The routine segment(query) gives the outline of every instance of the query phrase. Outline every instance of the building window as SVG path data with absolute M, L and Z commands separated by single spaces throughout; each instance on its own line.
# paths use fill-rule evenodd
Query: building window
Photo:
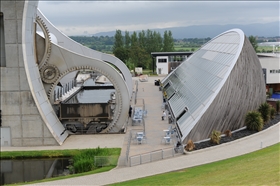
M 269 73 L 280 73 L 280 69 L 273 69 L 269 71 L 271 72 Z
M 6 67 L 6 62 L 5 49 L 5 45 L 4 30 L 4 25 L 3 12 L 0 12 L 0 67 Z
M 165 58 L 159 58 L 158 61 L 160 63 L 166 63 L 167 61 L 167 59 Z

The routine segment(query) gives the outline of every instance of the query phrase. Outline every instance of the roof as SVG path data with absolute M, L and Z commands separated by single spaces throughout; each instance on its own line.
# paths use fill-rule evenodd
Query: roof
M 214 99 L 225 82 L 238 58 L 244 42 L 244 34 L 241 30 L 235 29 L 221 34 L 207 43 L 184 62 L 171 73 L 162 81 L 163 85 L 163 89 L 166 93 L 171 110 L 184 137 L 191 131 L 197 121 L 209 106 Z
M 151 53 L 152 57 L 163 56 L 189 56 L 193 54 L 193 52 L 153 52 Z

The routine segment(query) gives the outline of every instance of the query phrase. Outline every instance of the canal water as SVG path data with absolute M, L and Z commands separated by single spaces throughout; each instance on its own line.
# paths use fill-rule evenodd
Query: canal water
M 28 182 L 30 181 L 41 180 L 47 178 L 62 176 L 70 174 L 69 173 L 69 169 L 68 171 L 67 167 L 69 164 L 69 158 L 58 158 L 54 159 L 36 159 L 14 160 L 1 160 L 1 178 L 0 185 Z

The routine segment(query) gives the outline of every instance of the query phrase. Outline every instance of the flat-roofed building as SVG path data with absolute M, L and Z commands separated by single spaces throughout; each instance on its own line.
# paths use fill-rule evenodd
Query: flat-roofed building
M 153 58 L 153 63 L 155 63 L 156 68 L 156 74 L 161 75 L 166 75 L 173 71 L 176 68 L 192 54 L 192 52 L 152 52 L 151 55 Z M 154 73 L 154 68 L 153 71 Z M 154 61 L 155 59 L 155 62 Z
M 259 53 L 258 56 L 262 67 L 265 75 L 265 77 L 267 92 L 269 92 L 272 94 L 276 92 L 279 92 L 280 94 L 280 57 L 279 53 Z
M 233 29 L 225 32 L 219 35 L 208 42 L 173 71 L 162 81 L 163 92 L 181 140 L 185 143 L 189 140 L 197 141 L 209 138 L 212 131 L 217 130 L 223 132 L 227 130 L 234 130 L 244 126 L 244 118 L 247 112 L 255 109 L 266 100 L 265 83 L 261 66 L 258 58 L 250 42 L 241 30 L 237 29 Z

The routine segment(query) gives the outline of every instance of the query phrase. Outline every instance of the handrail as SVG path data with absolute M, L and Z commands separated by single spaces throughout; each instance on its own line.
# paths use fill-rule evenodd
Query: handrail
M 143 155 L 149 154 L 154 152 L 158 152 L 163 150 L 167 150 L 174 149 L 174 147 L 167 147 L 169 148 L 164 148 L 156 150 L 151 151 L 149 152 L 138 154 L 131 156 L 129 157 L 133 157 Z
M 150 157 L 148 161 L 144 162 L 145 163 L 153 162 L 154 161 L 158 161 L 162 159 L 173 157 L 174 157 L 176 152 L 175 151 L 174 147 L 167 148 L 153 151 L 140 154 L 131 156 L 129 158 L 130 161 L 129 162 L 130 167 L 132 166 L 139 165 L 143 164 L 143 157 L 147 156 Z M 133 165 L 132 164 L 132 160 L 133 158 L 137 158 L 138 157 L 139 162 L 137 164 Z M 160 153 L 161 155 L 159 159 L 158 156 L 153 159 L 153 154 L 157 154 L 155 153 Z M 170 156 L 164 156 L 164 152 L 168 152 L 168 151 L 172 153 L 170 154 L 168 155 Z
M 137 98 L 138 88 L 138 81 L 135 81 L 136 86 L 135 95 L 134 100 L 135 98 L 134 102 L 135 106 L 137 102 Z

